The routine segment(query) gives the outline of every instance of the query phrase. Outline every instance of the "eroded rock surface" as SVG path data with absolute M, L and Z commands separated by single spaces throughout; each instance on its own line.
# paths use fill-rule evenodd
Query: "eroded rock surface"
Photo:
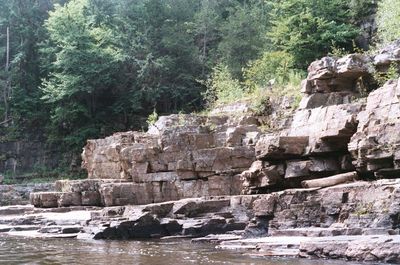
M 54 209 L 39 209 L 27 206 L 21 207 L 8 207 L 0 208 L 0 233 L 25 236 L 94 238 L 99 239 L 129 239 L 185 237 L 205 237 L 194 240 L 196 242 L 217 242 L 220 247 L 232 249 L 236 248 L 245 249 L 258 255 L 279 255 L 303 257 L 344 258 L 350 260 L 400 262 L 398 249 L 400 240 L 399 232 L 400 226 L 399 217 L 400 181 L 386 179 L 372 182 L 362 181 L 320 189 L 290 189 L 268 194 L 225 196 L 209 198 L 194 198 L 144 205 L 131 205 L 100 208 L 66 207 Z

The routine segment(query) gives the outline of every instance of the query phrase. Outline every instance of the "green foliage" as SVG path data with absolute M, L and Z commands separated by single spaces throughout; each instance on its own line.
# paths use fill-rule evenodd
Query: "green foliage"
M 42 75 L 40 67 L 39 42 L 45 38 L 45 31 L 42 25 L 44 21 L 48 16 L 47 12 L 54 1 L 36 0 L 27 0 L 23 1 L 11 0 L 0 0 L 0 57 L 1 65 L 0 72 L 3 72 L 0 78 L 1 82 L 6 78 L 3 67 L 6 60 L 5 56 L 6 52 L 6 28 L 9 27 L 10 35 L 10 70 L 11 84 L 12 95 L 9 99 L 12 122 L 11 126 L 16 127 L 12 130 L 9 126 L 3 130 L 0 126 L 0 134 L 7 135 L 10 129 L 14 132 L 18 132 L 18 137 L 31 137 L 32 131 L 28 129 L 34 127 L 37 132 L 41 132 L 48 119 L 48 109 L 40 102 L 41 93 L 38 89 Z M 3 105 L 0 107 L 1 119 L 3 117 L 2 113 Z M 0 82 L 1 92 L 4 85 Z
M 99 126 L 103 122 L 102 118 L 106 109 L 101 98 L 106 96 L 112 87 L 116 70 L 115 66 L 122 60 L 121 52 L 113 43 L 113 34 L 111 29 L 102 24 L 93 23 L 96 19 L 96 14 L 90 13 L 89 0 L 73 0 L 64 6 L 56 5 L 55 10 L 50 12 L 50 16 L 45 25 L 49 33 L 49 37 L 55 48 L 55 60 L 51 67 L 49 76 L 43 83 L 42 87 L 43 95 L 42 99 L 51 106 L 51 133 L 64 138 L 64 142 L 68 147 L 81 146 L 88 137 L 98 135 Z
M 227 66 L 223 65 L 219 65 L 214 68 L 210 79 L 206 81 L 207 90 L 204 94 L 204 98 L 210 108 L 221 104 L 230 103 L 241 99 L 245 96 L 245 92 L 238 80 L 233 78 Z
M 294 57 L 294 61 L 295 67 L 304 69 L 315 59 L 321 57 L 329 52 L 330 46 L 333 41 L 340 46 L 345 47 L 350 45 L 352 39 L 356 37 L 359 32 L 357 28 L 349 23 L 351 16 L 348 10 L 348 1 L 342 0 L 324 1 L 292 0 L 274 2 L 273 17 L 273 26 L 272 31 L 268 34 L 276 49 L 282 50 L 290 54 Z
M 305 76 L 303 72 L 292 67 L 292 61 L 290 55 L 284 52 L 267 52 L 258 60 L 251 62 L 247 68 L 243 69 L 245 79 L 241 82 L 233 78 L 226 66 L 220 65 L 214 69 L 214 71 L 207 83 L 208 90 L 204 93 L 204 97 L 210 108 L 223 104 L 227 104 L 243 100 L 251 102 L 252 108 L 256 113 L 261 114 L 265 112 L 265 108 L 269 100 L 274 99 L 281 98 L 285 96 L 292 98 L 294 103 L 293 108 L 297 107 L 301 97 L 300 89 L 299 89 L 301 81 Z
M 376 21 L 378 28 L 377 37 L 381 44 L 385 44 L 391 42 L 400 38 L 400 2 L 396 0 L 381 0 L 378 4 L 378 8 Z
M 269 85 L 278 84 L 285 84 L 288 82 L 293 70 L 293 57 L 289 54 L 283 51 L 277 51 L 273 52 L 265 52 L 260 59 L 255 60 L 249 63 L 248 67 L 244 69 L 245 86 L 250 90 L 254 90 L 258 87 L 265 87 Z
M 252 104 L 252 108 L 256 114 L 265 114 L 266 110 L 265 108 L 268 107 L 267 102 L 272 101 L 280 101 L 284 97 L 286 97 L 293 102 L 291 106 L 294 109 L 298 107 L 299 104 L 302 97 L 300 90 L 300 86 L 301 82 L 305 77 L 304 73 L 298 70 L 290 69 L 287 74 L 286 81 L 279 81 L 283 78 L 278 76 L 278 80 L 275 84 L 261 85 L 256 86 L 256 87 L 250 95 L 251 100 Z
M 379 1 L 373 0 L 350 0 L 348 3 L 350 13 L 353 19 L 357 22 L 368 16 L 372 15 Z
M 337 46 L 333 43 L 330 49 L 329 57 L 330 56 L 337 58 L 340 58 L 350 53 L 345 49 L 345 48 Z
M 227 66 L 234 78 L 242 78 L 242 68 L 246 67 L 248 62 L 257 58 L 262 52 L 266 46 L 267 43 L 266 34 L 270 26 L 269 19 L 269 14 L 270 4 L 265 1 L 255 1 L 244 1 L 243 4 L 238 4 L 233 7 L 228 9 L 231 15 L 221 24 L 221 32 L 223 37 L 218 46 L 218 51 L 221 55 L 223 61 Z

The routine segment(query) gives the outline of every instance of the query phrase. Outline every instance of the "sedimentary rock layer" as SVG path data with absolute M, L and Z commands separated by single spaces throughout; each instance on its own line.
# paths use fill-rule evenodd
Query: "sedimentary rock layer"
M 397 177 L 400 172 L 400 87 L 399 80 L 393 80 L 388 82 L 382 87 L 370 93 L 368 97 L 365 110 L 358 114 L 357 119 L 359 122 L 357 131 L 351 139 L 349 145 L 349 149 L 355 159 L 354 163 L 357 169 L 362 172 L 370 172 L 379 177 Z

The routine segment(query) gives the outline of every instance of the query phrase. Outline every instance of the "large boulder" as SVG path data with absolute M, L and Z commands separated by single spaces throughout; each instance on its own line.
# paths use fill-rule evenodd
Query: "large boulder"
M 372 67 L 372 60 L 369 56 L 361 54 L 351 54 L 339 59 L 331 57 L 325 57 L 312 63 L 311 64 L 308 69 L 308 77 L 302 84 L 302 92 L 307 94 L 340 92 L 346 92 L 350 94 L 357 94 L 357 81 L 361 78 L 370 76 L 374 70 Z

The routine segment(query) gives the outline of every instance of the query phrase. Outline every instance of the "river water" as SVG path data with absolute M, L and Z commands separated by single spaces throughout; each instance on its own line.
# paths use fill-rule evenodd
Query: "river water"
M 192 264 L 197 265 L 210 264 L 221 265 L 219 264 L 266 265 L 355 265 L 361 263 L 349 263 L 342 261 L 335 261 L 273 258 L 257 257 L 252 257 L 236 251 L 216 250 L 212 244 L 204 244 L 192 243 L 188 240 L 165 241 L 161 240 L 157 241 L 91 241 L 71 239 L 37 239 L 17 237 L 10 237 L 0 234 L 0 265 L 14 265 L 18 264 L 35 265 L 73 265 L 77 264 L 92 265 L 124 265 L 128 264 L 139 265 L 175 265 Z

